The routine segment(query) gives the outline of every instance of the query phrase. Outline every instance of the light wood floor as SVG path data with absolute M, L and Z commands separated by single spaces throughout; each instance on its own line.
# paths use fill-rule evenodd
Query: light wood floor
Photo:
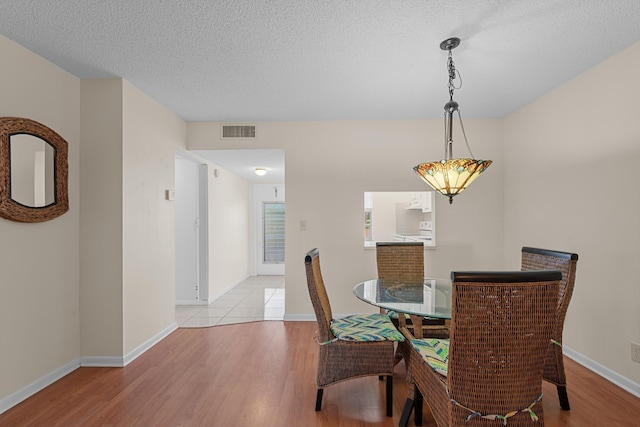
M 179 329 L 124 368 L 80 368 L 0 416 L 0 426 L 257 426 L 289 427 L 326 426 L 397 426 L 406 395 L 404 364 L 398 364 L 394 378 L 394 415 L 391 419 L 384 415 L 384 382 L 372 377 L 348 381 L 325 389 L 322 412 L 315 412 L 315 374 L 317 359 L 317 345 L 312 340 L 316 326 L 314 322 L 266 321 L 197 329 Z M 567 359 L 567 373 L 572 411 L 560 411 L 555 386 L 544 383 L 545 426 L 550 427 L 637 426 L 640 412 L 640 400 L 572 361 Z M 423 426 L 436 426 L 425 404 Z M 413 416 L 408 425 L 414 426 Z

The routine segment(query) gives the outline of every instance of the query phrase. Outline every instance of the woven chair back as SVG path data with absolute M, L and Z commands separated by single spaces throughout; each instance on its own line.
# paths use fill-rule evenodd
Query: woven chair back
M 566 315 L 573 291 L 578 258 L 577 254 L 573 253 L 542 249 L 530 247 L 523 247 L 521 269 L 526 271 L 552 269 L 561 271 L 562 275 L 559 290 L 559 298 L 555 316 L 556 321 L 552 338 L 556 342 L 561 343 L 563 338 L 563 328 Z M 562 347 L 550 343 L 544 371 L 544 378 L 558 385 L 566 385 L 566 380 L 563 363 Z
M 308 252 L 305 257 L 305 264 L 308 288 L 310 297 L 314 310 L 318 324 L 319 329 L 318 333 L 320 342 L 327 342 L 335 338 L 330 329 L 330 325 L 332 318 L 332 312 L 329 299 L 324 284 L 321 272 L 320 265 L 319 252 L 317 248 Z
M 534 248 L 530 247 L 522 247 L 521 271 L 544 270 L 552 269 L 561 271 L 562 275 L 562 279 L 560 283 L 558 307 L 556 313 L 557 324 L 556 329 L 562 330 L 567 311 L 574 287 L 578 256 L 577 254 L 573 253 Z M 560 340 L 561 336 L 554 337 L 554 339 Z
M 385 279 L 412 280 L 421 281 L 425 275 L 424 268 L 424 245 L 420 242 L 376 242 L 376 257 L 378 278 Z
M 505 414 L 513 410 L 526 408 L 541 395 L 542 372 L 545 356 L 554 326 L 554 314 L 558 298 L 558 290 L 561 274 L 557 271 L 537 271 L 533 272 L 452 272 L 453 302 L 448 369 L 448 387 L 452 399 L 485 414 Z M 470 414 L 454 404 L 452 418 L 462 420 Z

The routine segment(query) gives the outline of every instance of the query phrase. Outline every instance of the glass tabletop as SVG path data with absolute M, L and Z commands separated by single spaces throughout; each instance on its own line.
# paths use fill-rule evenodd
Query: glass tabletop
M 398 312 L 417 315 L 427 317 L 447 319 L 451 319 L 451 291 L 452 287 L 450 279 L 424 278 L 422 282 L 413 282 L 393 280 L 374 279 L 359 283 L 353 287 L 353 292 L 357 298 L 374 306 Z

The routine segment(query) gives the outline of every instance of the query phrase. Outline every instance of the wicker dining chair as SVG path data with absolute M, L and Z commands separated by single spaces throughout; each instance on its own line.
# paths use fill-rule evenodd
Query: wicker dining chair
M 404 337 L 397 330 L 387 315 L 376 313 L 369 315 L 354 315 L 339 319 L 333 319 L 331 307 L 322 276 L 318 249 L 313 249 L 305 255 L 305 265 L 308 288 L 318 325 L 317 340 L 319 347 L 319 354 L 317 374 L 317 393 L 315 411 L 321 411 L 323 392 L 325 387 L 347 380 L 367 376 L 386 376 L 386 416 L 392 416 L 394 355 L 395 341 L 403 341 Z M 373 323 L 367 324 L 360 328 L 360 321 L 369 321 L 373 319 Z M 346 334 L 340 328 L 346 325 L 349 330 Z M 359 332 L 364 339 L 357 338 Z
M 416 282 L 422 282 L 425 275 L 424 258 L 424 246 L 422 242 L 406 242 L 394 241 L 392 242 L 376 242 L 376 258 L 378 278 L 390 280 L 404 280 Z M 414 389 L 411 364 L 411 346 L 409 341 L 415 337 L 447 338 L 449 334 L 449 322 L 442 319 L 423 318 L 419 320 L 422 325 L 422 329 L 417 331 L 414 327 L 414 321 L 418 321 L 417 317 L 410 318 L 399 312 L 397 317 L 392 317 L 392 321 L 405 333 L 407 340 L 398 343 L 396 350 L 395 363 L 399 363 L 403 358 L 405 362 L 407 390 L 407 400 L 401 416 L 400 426 L 406 425 L 412 411 L 414 402 Z M 381 309 L 381 314 L 387 310 Z
M 376 242 L 376 253 L 377 273 L 379 279 L 402 280 L 421 282 L 425 276 L 424 259 L 424 246 L 422 242 L 406 242 L 395 241 L 391 242 Z M 444 338 L 448 337 L 448 326 L 444 320 L 426 318 L 422 320 L 423 333 L 417 336 L 424 336 Z M 406 319 L 408 329 L 413 331 L 413 326 L 410 319 Z M 381 312 L 386 311 L 381 308 Z
M 416 385 L 415 424 L 421 425 L 423 397 L 428 404 L 438 427 L 461 426 L 469 427 L 507 425 L 514 427 L 543 425 L 542 388 L 542 375 L 546 352 L 553 332 L 559 285 L 562 276 L 560 271 L 491 272 L 452 272 L 453 292 L 450 340 L 425 339 L 412 341 L 412 348 L 416 357 L 413 363 L 413 377 Z
M 544 370 L 543 379 L 556 385 L 561 409 L 570 410 L 563 359 L 562 342 L 564 322 L 573 291 L 578 258 L 578 254 L 530 247 L 523 247 L 521 268 L 523 271 L 551 269 L 562 271 L 562 277 L 559 289 L 559 299 L 555 316 L 556 322 L 551 342 L 548 348 Z

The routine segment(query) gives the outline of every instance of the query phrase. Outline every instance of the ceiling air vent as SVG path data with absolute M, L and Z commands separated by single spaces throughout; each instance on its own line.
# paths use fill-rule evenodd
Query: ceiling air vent
M 256 125 L 222 125 L 222 139 L 251 138 L 256 138 Z

